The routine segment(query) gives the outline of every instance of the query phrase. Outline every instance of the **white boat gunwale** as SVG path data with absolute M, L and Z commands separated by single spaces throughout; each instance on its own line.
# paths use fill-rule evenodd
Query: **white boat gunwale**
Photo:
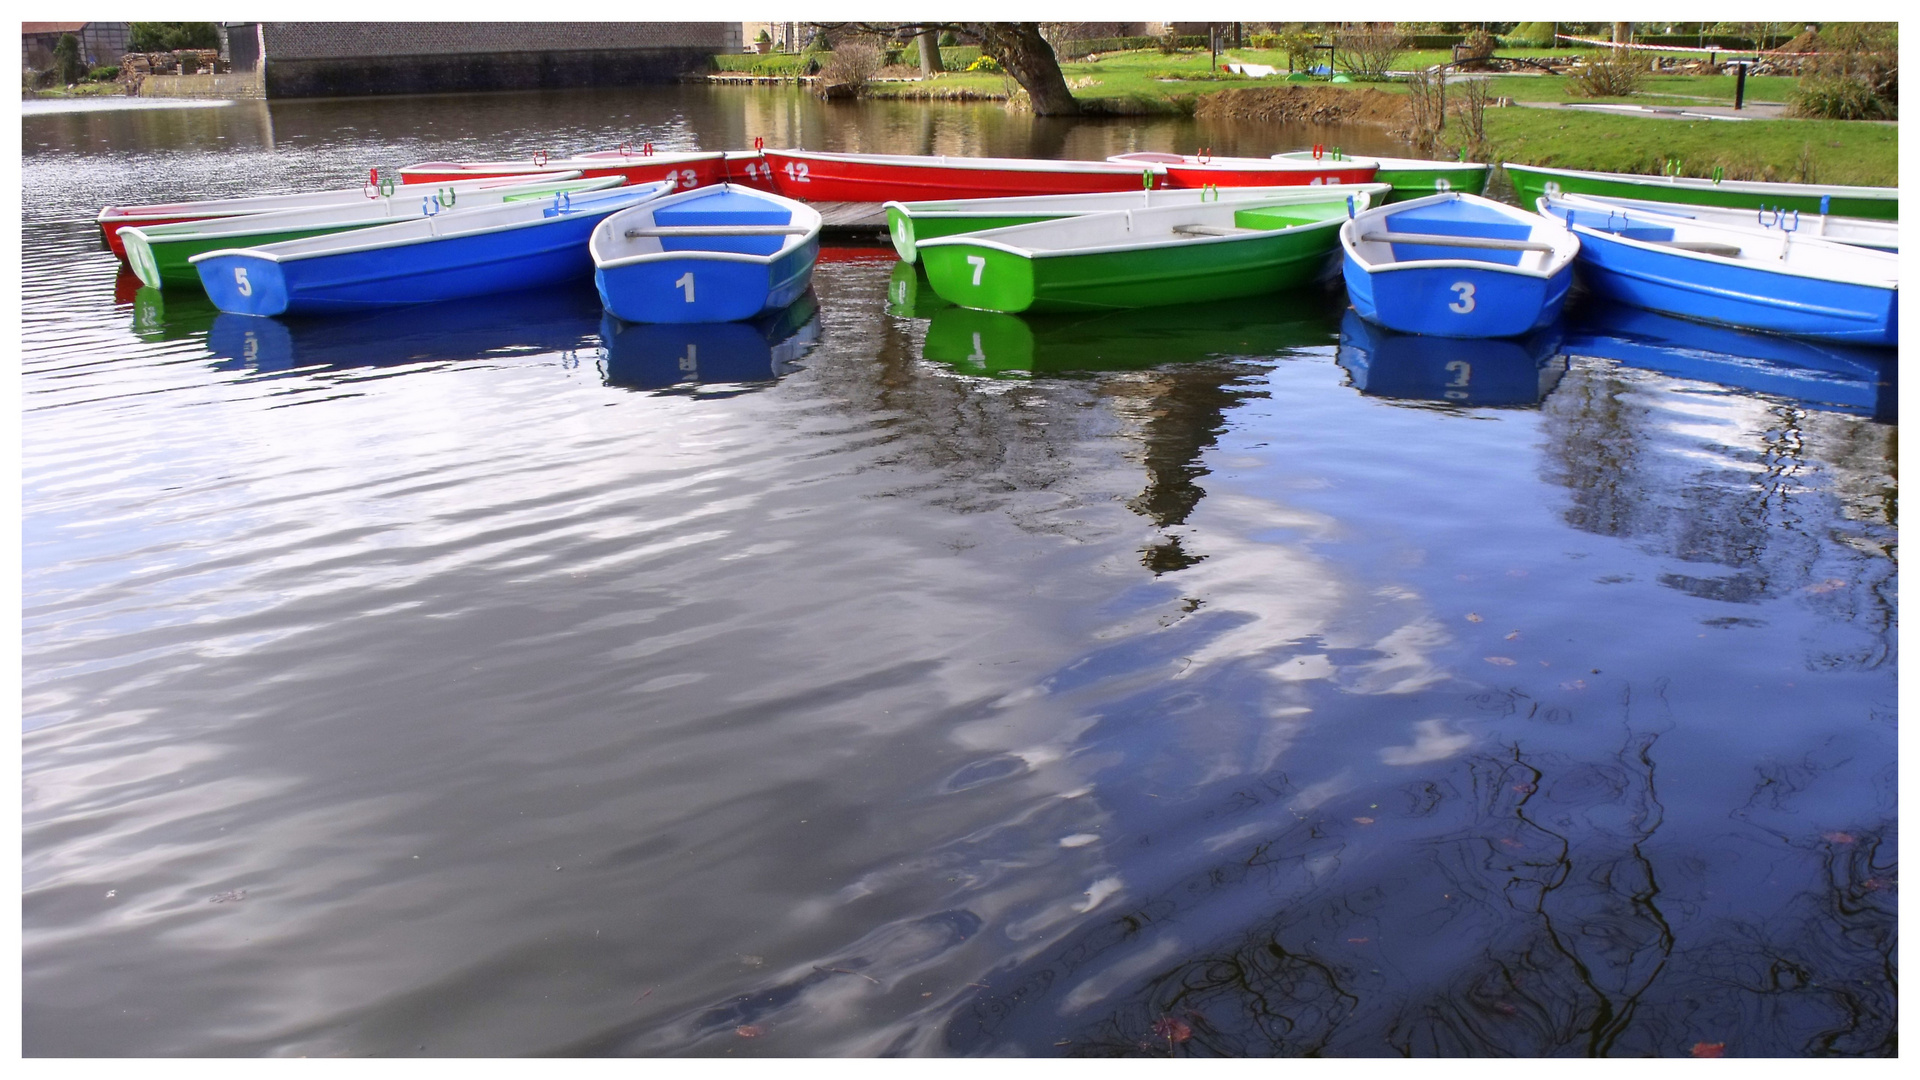
M 597 270 L 609 270 L 637 264 L 691 258 L 710 261 L 770 264 L 819 236 L 823 225 L 823 218 L 816 209 L 801 202 L 762 190 L 729 183 L 722 183 L 671 194 L 617 211 L 602 222 L 589 238 L 589 252 Z M 804 232 L 790 233 L 777 251 L 763 255 L 694 249 L 637 253 L 603 260 L 600 244 L 603 231 L 612 232 L 611 224 L 626 214 L 643 210 L 651 212 L 684 202 L 727 191 L 738 191 L 788 210 L 790 223 L 805 224 Z
M 1695 224 L 1706 224 L 1726 228 L 1768 230 L 1758 217 L 1752 223 L 1735 219 L 1755 214 L 1752 209 L 1704 204 L 1666 202 L 1659 200 L 1562 192 L 1557 199 L 1596 212 L 1601 210 L 1637 212 L 1684 219 Z M 1800 221 L 1816 224 L 1820 231 L 1808 233 L 1806 238 L 1826 240 L 1855 246 L 1863 246 L 1867 238 L 1898 241 L 1898 221 L 1839 215 L 1789 212 L 1796 224 L 1795 237 L 1807 231 L 1807 226 L 1798 226 Z M 1827 231 L 1829 225 L 1856 232 L 1861 239 L 1842 240 Z M 1776 229 L 1771 235 L 1784 235 Z
M 1491 163 L 1467 162 L 1386 157 L 1368 155 L 1363 157 L 1347 156 L 1340 161 L 1366 161 L 1376 163 L 1379 171 L 1447 170 L 1459 172 L 1491 169 Z M 1272 155 L 1273 160 L 1307 160 L 1289 155 L 1310 154 L 1310 151 L 1293 151 L 1285 153 Z
M 147 221 L 179 218 L 183 212 L 201 214 L 202 219 L 248 216 L 289 211 L 233 209 L 205 213 L 192 208 L 212 205 L 273 199 L 291 202 L 297 199 L 331 196 L 341 197 L 340 205 L 356 205 L 343 197 L 353 189 L 343 189 L 329 192 L 286 193 L 260 196 L 247 196 L 162 204 L 141 204 L 136 208 L 167 211 L 143 214 L 113 214 L 121 207 L 105 206 L 93 220 L 98 224 Z M 403 188 L 416 188 L 403 196 L 411 199 L 415 194 L 428 195 L 451 184 L 465 184 L 469 189 L 511 185 L 517 178 L 477 176 L 469 180 L 396 184 L 394 195 L 377 195 L 367 202 L 402 197 Z M 579 170 L 567 170 L 553 176 L 542 176 L 543 181 L 561 181 L 581 178 Z
M 1020 172 L 1082 172 L 1119 175 L 1149 171 L 1159 173 L 1165 170 L 1140 163 L 1119 163 L 1081 159 L 1051 160 L 1044 159 L 845 153 L 766 148 L 759 152 L 765 155 L 779 155 L 804 160 L 824 160 L 852 164 L 871 164 L 903 167 L 954 168 Z
M 402 167 L 398 172 L 403 176 L 407 173 L 459 171 L 493 175 L 521 172 L 545 172 L 558 169 L 581 170 L 651 164 L 678 164 L 724 158 L 726 151 L 676 151 L 672 152 L 657 152 L 651 155 L 636 154 L 623 156 L 550 158 L 543 164 L 530 160 L 506 161 L 438 161 L 420 162 Z
M 244 256 L 277 263 L 294 262 L 317 257 L 351 254 L 407 246 L 427 240 L 460 239 L 512 231 L 549 223 L 555 219 L 546 216 L 450 232 L 434 232 L 435 223 L 450 218 L 457 225 L 469 215 L 497 214 L 505 211 L 532 208 L 551 209 L 546 202 L 529 202 L 451 211 L 434 217 L 417 219 L 345 233 L 246 248 L 220 249 L 189 256 L 189 265 L 224 256 Z M 635 194 L 651 189 L 671 189 L 670 181 L 655 181 L 611 188 L 591 193 L 595 199 Z M 344 237 L 363 238 L 380 232 L 407 230 L 406 235 L 329 246 L 328 242 Z M 274 248 L 291 249 L 312 244 L 317 250 L 270 250 Z M 416 235 L 413 231 L 418 226 L 427 226 L 427 236 Z M 592 207 L 581 207 L 569 211 L 565 216 L 588 211 Z
M 1731 256 L 1686 249 L 1672 244 L 1635 238 L 1577 223 L 1570 227 L 1576 235 L 1621 244 L 1643 251 L 1681 257 L 1714 265 L 1880 289 L 1898 290 L 1898 255 L 1813 237 L 1797 238 L 1795 233 L 1782 234 L 1789 239 L 1777 241 L 1775 236 L 1758 236 L 1740 228 L 1687 220 L 1683 228 L 1702 230 L 1736 238 L 1743 255 Z M 1757 250 L 1751 255 L 1745 254 L 1749 246 L 1764 244 L 1768 247 L 1812 247 L 1846 264 L 1886 267 L 1885 277 L 1793 266 L 1779 257 L 1778 251 Z M 1553 217 L 1547 208 L 1551 197 L 1543 196 L 1536 201 L 1541 216 Z M 1650 223 L 1662 227 L 1665 222 Z
M 1345 197 L 1349 195 L 1374 197 L 1391 192 L 1392 186 L 1381 181 L 1362 184 L 1309 186 L 1298 185 L 1252 188 L 1215 188 L 1219 198 L 1200 200 L 1204 189 L 1186 188 L 1151 189 L 1154 196 L 1178 196 L 1180 205 L 1220 202 L 1274 204 L 1316 202 Z M 1049 195 L 993 197 L 974 200 L 933 200 L 889 201 L 882 204 L 882 210 L 894 208 L 915 219 L 937 220 L 980 216 L 982 212 L 1004 211 L 1015 212 L 1024 207 L 1053 200 L 1080 200 L 1092 196 L 1114 195 L 1140 197 L 1148 193 L 1143 191 L 1080 193 Z M 916 209 L 920 207 L 946 207 L 966 203 L 967 209 Z M 1126 209 L 1162 209 L 1143 198 L 1143 205 Z M 1042 212 L 1071 204 L 1054 203 L 1038 208 Z M 1118 212 L 1113 209 L 1087 213 Z
M 359 224 L 401 223 L 423 216 L 408 206 L 403 217 L 393 216 L 397 199 L 381 198 L 366 205 L 383 207 L 387 214 L 381 218 L 345 218 L 339 221 L 326 220 L 304 221 L 328 212 L 343 212 L 356 209 L 358 204 L 228 216 L 210 219 L 145 226 L 130 226 L 122 231 L 140 235 L 145 241 L 217 237 L 224 234 L 245 235 L 310 224 L 316 227 L 337 225 L 343 230 Z M 524 195 L 550 192 L 561 184 L 569 194 L 605 191 L 622 186 L 621 176 L 530 181 L 488 189 L 480 194 Z M 439 212 L 452 213 L 461 208 L 456 204 Z M 506 203 L 501 202 L 471 209 L 490 209 Z
M 1500 167 L 1551 175 L 1560 174 L 1608 181 L 1640 184 L 1651 187 L 1676 187 L 1727 190 L 1750 194 L 1796 194 L 1808 196 L 1824 193 L 1856 198 L 1898 201 L 1898 188 L 1825 184 L 1802 184 L 1774 181 L 1713 180 L 1709 178 L 1615 173 L 1502 163 Z
M 1169 227 L 1168 234 L 1141 241 L 1056 248 L 1032 248 L 1009 242 L 1004 236 L 1026 230 L 1047 230 L 1059 225 L 1060 221 L 1039 222 L 932 239 L 916 244 L 918 248 L 970 245 L 983 246 L 1032 260 L 1052 258 L 1115 254 L 1139 250 L 1162 250 L 1177 242 L 1182 249 L 1243 242 L 1320 228 L 1335 227 L 1348 219 L 1330 217 L 1323 220 L 1269 229 L 1252 229 L 1229 235 L 1173 235 L 1174 227 Z M 1124 217 L 1128 218 L 1141 211 L 1123 210 L 1076 216 L 1073 220 L 1096 225 Z M 1206 203 L 1207 207 L 1220 206 L 1243 210 L 1247 205 Z M 1151 208 L 1155 211 L 1192 210 L 1196 207 Z
M 1157 165 L 1164 169 L 1192 169 L 1205 171 L 1290 173 L 1334 170 L 1379 168 L 1373 159 L 1348 158 L 1341 161 L 1283 159 L 1278 157 L 1210 157 L 1204 160 L 1198 155 L 1155 154 L 1150 157 L 1130 158 L 1123 154 L 1109 156 L 1106 160 L 1115 164 Z M 1166 160 L 1178 156 L 1178 161 Z
M 1466 193 L 1446 192 L 1382 206 L 1385 212 L 1370 220 L 1361 213 L 1343 223 L 1340 237 L 1343 251 L 1354 259 L 1370 274 L 1450 268 L 1476 269 L 1518 276 L 1546 279 L 1557 275 L 1573 262 L 1580 248 L 1579 238 L 1552 217 L 1527 213 L 1524 209 Z M 1392 244 L 1394 234 L 1362 235 L 1359 229 L 1377 219 L 1385 228 L 1389 217 L 1411 210 L 1456 201 L 1464 201 L 1489 206 L 1510 215 L 1515 225 L 1526 225 L 1533 229 L 1532 242 L 1549 244 L 1552 251 L 1527 253 L 1542 255 L 1539 266 L 1510 265 L 1466 258 L 1401 260 L 1390 257 L 1384 262 L 1369 258 L 1373 253 L 1360 251 L 1362 244 Z M 1544 217 L 1548 228 L 1543 229 L 1528 219 Z

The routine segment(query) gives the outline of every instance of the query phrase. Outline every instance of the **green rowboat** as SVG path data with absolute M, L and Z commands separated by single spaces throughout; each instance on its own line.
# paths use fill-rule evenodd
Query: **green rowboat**
M 1190 206 L 1223 199 L 1234 202 L 1315 202 L 1363 195 L 1375 205 L 1391 190 L 1385 183 L 1316 186 L 1302 185 L 1214 189 L 1165 189 L 1099 193 L 884 203 L 890 236 L 902 261 L 916 262 L 918 242 L 943 237 L 1095 213 L 1169 206 Z M 1362 210 L 1368 202 L 1356 204 Z
M 153 288 L 201 287 L 198 271 L 189 261 L 195 255 L 227 248 L 246 248 L 412 220 L 432 214 L 531 199 L 553 198 L 558 192 L 578 193 L 618 186 L 624 181 L 620 175 L 583 179 L 530 182 L 485 190 L 456 192 L 443 185 L 442 193 L 452 200 L 436 206 L 432 199 L 376 197 L 357 204 L 126 228 L 121 230 L 129 264 L 144 285 Z
M 1382 157 L 1371 155 L 1350 158 L 1335 150 L 1318 160 L 1354 161 L 1359 162 L 1371 161 L 1379 163 L 1374 180 L 1391 185 L 1391 194 L 1381 201 L 1392 203 L 1448 192 L 1484 195 L 1492 166 L 1485 163 Z M 1315 160 L 1310 150 L 1271 155 L 1277 160 Z
M 1898 221 L 1898 188 L 1723 180 L 1675 176 L 1656 176 L 1571 170 L 1502 163 L 1521 207 L 1533 207 L 1540 197 L 1565 193 L 1638 199 L 1684 204 L 1753 209 L 1775 207 L 1807 213 Z
M 1199 302 L 1270 293 L 1309 283 L 1329 268 L 1340 224 L 1347 219 L 1350 204 L 1344 199 L 1307 203 L 1253 204 L 1226 202 L 1094 214 L 924 241 L 918 245 L 929 282 L 941 297 L 963 307 L 1004 312 L 1111 310 Z

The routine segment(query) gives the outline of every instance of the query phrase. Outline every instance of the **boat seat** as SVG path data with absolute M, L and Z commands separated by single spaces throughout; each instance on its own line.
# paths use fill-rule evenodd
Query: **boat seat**
M 747 236 L 798 235 L 807 233 L 810 227 L 798 225 L 682 225 L 678 226 L 657 226 L 650 228 L 635 228 L 626 230 L 624 235 L 628 238 L 688 236 Z
M 1385 232 L 1360 235 L 1357 239 L 1361 242 L 1489 249 L 1494 250 L 1551 252 L 1555 249 L 1552 244 L 1536 241 L 1481 237 L 1454 236 L 1414 233 Z
M 1171 230 L 1174 235 L 1190 237 L 1217 236 L 1233 236 L 1271 230 L 1261 230 L 1231 226 L 1216 226 L 1200 224 L 1174 225 Z
M 1738 245 L 1706 241 L 1668 240 L 1653 240 L 1648 242 L 1664 247 L 1725 257 L 1736 258 L 1742 255 L 1743 249 Z

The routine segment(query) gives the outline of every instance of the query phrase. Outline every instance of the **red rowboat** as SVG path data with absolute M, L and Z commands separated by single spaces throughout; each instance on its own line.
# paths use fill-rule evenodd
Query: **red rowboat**
M 761 152 L 770 166 L 776 191 L 787 197 L 818 201 L 883 202 L 1120 191 L 1143 187 L 1143 174 L 1159 174 L 1159 165 L 1124 165 L 1098 161 L 812 152 L 768 149 Z
M 453 191 L 454 195 L 525 182 L 518 178 L 468 177 L 458 182 L 442 184 L 397 185 L 390 175 L 377 181 L 371 178 L 362 188 L 205 200 L 177 203 L 103 207 L 96 220 L 111 251 L 123 261 L 127 256 L 119 235 L 120 229 L 264 213 L 350 205 L 381 198 L 415 199 Z M 576 170 L 541 173 L 541 179 L 564 180 L 580 178 Z
M 1149 152 L 1116 155 L 1108 158 L 1108 162 L 1155 166 L 1165 169 L 1169 187 L 1182 188 L 1304 185 L 1351 184 L 1373 182 L 1379 163 L 1366 159 L 1307 161 L 1260 158 L 1214 157 L 1206 153 L 1191 155 Z
M 543 152 L 526 161 L 462 162 L 425 162 L 401 168 L 400 175 L 403 183 L 438 183 L 477 177 L 510 177 L 542 179 L 555 170 L 577 171 L 581 177 L 623 176 L 627 185 L 673 179 L 679 191 L 726 180 L 725 155 L 720 151 L 698 152 L 654 152 L 650 144 L 637 150 L 627 145 L 615 150 L 586 152 L 566 157 L 549 157 Z

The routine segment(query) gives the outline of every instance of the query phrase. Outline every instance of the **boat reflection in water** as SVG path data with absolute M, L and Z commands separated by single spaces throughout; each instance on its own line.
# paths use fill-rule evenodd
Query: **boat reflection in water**
M 811 290 L 787 308 L 742 322 L 665 324 L 627 323 L 609 314 L 601 320 L 603 377 L 606 385 L 645 390 L 702 390 L 712 384 L 769 383 L 790 372 L 820 339 L 820 323 L 817 298 Z
M 1449 338 L 1395 333 L 1373 324 L 1350 308 L 1343 317 L 1337 361 L 1349 374 L 1353 386 L 1366 396 L 1482 407 L 1525 407 L 1538 405 L 1552 391 L 1568 368 L 1561 352 L 1562 330 L 1558 321 L 1520 338 L 1490 339 Z
M 901 261 L 896 263 L 891 271 L 887 294 L 886 310 L 889 314 L 903 318 L 930 318 L 936 310 L 954 307 L 952 303 L 938 296 L 918 264 Z
M 156 342 L 178 340 L 208 333 L 219 315 L 218 309 L 201 292 L 189 290 L 165 294 L 160 290 L 140 285 L 137 278 L 123 268 L 120 279 L 116 281 L 116 303 L 131 303 L 133 311 L 132 331 L 141 341 Z M 133 286 L 122 295 L 120 280 L 131 279 Z
M 963 374 L 1001 378 L 1021 378 L 1058 373 L 1129 370 L 1222 357 L 1263 357 L 1293 349 L 1331 345 L 1334 334 L 1325 299 L 1318 294 L 1256 297 L 1209 303 L 1072 315 L 1007 314 L 948 306 L 932 311 L 922 354 Z
M 1847 413 L 1889 423 L 1897 422 L 1897 350 L 1817 342 L 1697 323 L 1633 307 L 1594 300 L 1585 305 L 1569 327 L 1564 347 L 1572 355 L 1596 357 L 1669 375 L 1792 400 L 1817 409 Z
M 594 290 L 577 285 L 410 306 L 350 316 L 315 318 L 278 318 L 222 313 L 213 321 L 208 346 L 222 360 L 215 368 L 272 372 L 319 367 L 338 368 L 392 366 L 412 363 L 501 359 L 578 350 L 589 343 L 599 327 L 601 307 Z

